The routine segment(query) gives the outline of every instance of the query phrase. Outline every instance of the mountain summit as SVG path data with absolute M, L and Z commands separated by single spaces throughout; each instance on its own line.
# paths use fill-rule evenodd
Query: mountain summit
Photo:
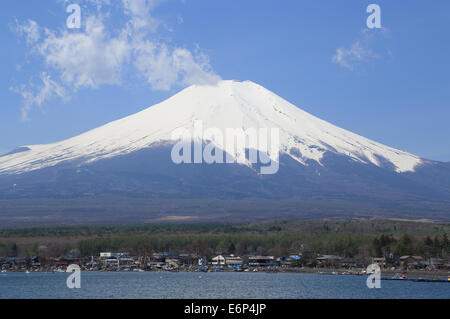
M 381 144 L 335 126 L 304 111 L 259 85 L 252 82 L 222 81 L 216 85 L 206 86 L 191 86 L 167 100 L 128 117 L 110 123 L 70 139 L 54 144 L 25 146 L 10 154 L 0 158 L 0 174 L 18 174 L 57 165 L 61 163 L 76 160 L 79 165 L 134 152 L 171 139 L 171 134 L 176 128 L 183 127 L 193 131 L 195 121 L 201 121 L 205 127 L 217 128 L 224 131 L 228 128 L 246 130 L 250 128 L 278 128 L 280 132 L 280 151 L 306 166 L 310 159 L 320 164 L 326 152 L 345 156 L 357 162 L 392 168 L 398 173 L 411 171 L 424 162 L 419 157 Z
M 0 224 L 143 222 L 173 220 L 218 221 L 306 218 L 310 219 L 331 218 L 370 218 L 378 216 L 401 218 L 450 220 L 450 164 L 426 160 L 412 154 L 386 146 L 326 122 L 302 110 L 261 86 L 252 82 L 222 81 L 214 85 L 196 85 L 187 88 L 165 101 L 132 115 L 63 141 L 51 144 L 23 146 L 0 158 Z M 178 165 L 172 161 L 171 152 L 177 141 L 172 139 L 173 130 L 183 128 L 192 131 L 200 120 L 205 128 L 228 129 L 278 129 L 280 141 L 279 169 L 275 175 L 261 175 L 240 153 L 228 154 L 236 160 L 234 164 L 220 164 Z

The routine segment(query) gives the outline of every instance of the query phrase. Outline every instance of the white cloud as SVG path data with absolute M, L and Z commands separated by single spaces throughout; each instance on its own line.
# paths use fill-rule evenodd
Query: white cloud
M 370 59 L 376 59 L 378 56 L 371 51 L 367 46 L 362 45 L 360 41 L 356 41 L 349 49 L 343 48 L 338 48 L 335 55 L 332 60 L 333 62 L 338 64 L 343 67 L 350 69 L 353 69 L 355 65 L 361 62 L 366 61 Z
M 129 22 L 135 30 L 149 30 L 155 33 L 160 23 L 160 20 L 154 18 L 151 14 L 151 10 L 165 0 L 122 0 L 125 12 L 130 18 Z
M 191 51 L 184 49 L 177 48 L 173 53 L 175 69 L 181 76 L 181 84 L 185 85 L 200 84 L 205 84 L 214 83 L 220 81 L 220 77 L 214 74 L 211 69 L 209 57 L 205 54 L 201 53 L 198 47 L 195 56 Z
M 45 29 L 42 35 L 33 31 L 40 29 L 36 22 L 27 23 L 19 30 L 31 39 L 27 42 L 31 48 L 45 63 L 45 70 L 40 77 L 43 86 L 24 85 L 12 90 L 22 95 L 24 102 L 22 111 L 24 119 L 34 105 L 41 106 L 49 98 L 54 96 L 66 97 L 82 88 L 99 88 L 104 85 L 121 85 L 124 77 L 145 80 L 154 90 L 169 90 L 176 86 L 213 83 L 219 81 L 220 77 L 213 72 L 208 57 L 197 47 L 193 52 L 186 48 L 173 46 L 158 38 L 158 30 L 162 22 L 152 16 L 152 9 L 165 0 L 123 0 L 119 3 L 106 0 L 84 0 L 85 5 L 95 5 L 96 12 L 83 15 L 83 28 L 75 31 L 66 29 L 56 30 Z M 122 10 L 122 25 L 116 26 L 118 19 L 113 20 L 109 11 L 105 13 L 105 7 L 114 5 Z M 48 74 L 52 74 L 51 80 Z
M 35 21 L 31 20 L 28 20 L 24 23 L 20 23 L 16 18 L 15 25 L 10 28 L 20 36 L 26 39 L 27 44 L 31 45 L 38 41 L 40 38 L 40 33 L 38 25 Z
M 116 37 L 109 36 L 100 18 L 93 16 L 89 16 L 86 21 L 86 26 L 84 32 L 75 33 L 65 30 L 59 35 L 51 31 L 47 30 L 47 36 L 43 42 L 39 44 L 38 49 L 40 53 L 45 59 L 48 66 L 58 71 L 64 84 L 72 86 L 76 91 L 81 87 L 97 88 L 108 83 L 109 85 L 120 84 L 120 75 L 122 66 L 129 60 L 131 50 L 127 38 L 123 35 Z
M 204 84 L 213 83 L 219 81 L 220 77 L 214 74 L 211 70 L 208 57 L 204 54 L 198 53 L 194 56 L 190 51 L 182 48 L 170 49 L 164 44 L 156 44 L 148 41 L 136 43 L 135 49 L 135 60 L 134 65 L 139 72 L 154 89 L 161 90 L 168 90 L 175 84 L 181 85 Z
M 386 36 L 389 32 L 386 28 L 378 30 L 363 29 L 358 37 L 349 48 L 342 47 L 337 49 L 335 54 L 332 58 L 332 62 L 350 70 L 354 70 L 358 66 L 369 61 L 379 59 L 386 55 L 385 49 L 375 50 L 376 42 L 377 38 Z
M 23 106 L 21 112 L 22 120 L 24 121 L 28 119 L 28 114 L 32 107 L 36 105 L 40 107 L 43 103 L 49 99 L 54 97 L 58 97 L 62 99 L 66 99 L 66 93 L 64 88 L 56 82 L 51 79 L 51 76 L 44 72 L 40 74 L 39 79 L 41 83 L 37 85 L 33 83 L 28 86 L 24 85 L 17 87 L 11 87 L 10 90 L 16 93 L 21 95 L 23 99 Z

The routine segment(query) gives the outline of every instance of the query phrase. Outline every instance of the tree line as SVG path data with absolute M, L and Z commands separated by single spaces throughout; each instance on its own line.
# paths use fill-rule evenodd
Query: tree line
M 433 240 L 429 235 L 421 239 L 418 239 L 411 235 L 405 234 L 399 238 L 397 238 L 392 235 L 387 235 L 383 234 L 374 238 L 372 245 L 373 252 L 376 257 L 385 257 L 391 254 L 394 254 L 399 256 L 408 255 L 418 255 L 428 257 L 446 258 L 447 256 L 450 245 L 447 233 L 443 233 L 442 237 L 435 236 Z
M 68 255 L 79 256 L 93 256 L 105 251 L 121 251 L 136 255 L 147 255 L 154 252 L 192 253 L 207 257 L 217 254 L 251 255 L 250 254 L 285 256 L 293 253 L 338 255 L 344 257 L 382 257 L 390 254 L 403 255 L 418 255 L 426 257 L 446 257 L 449 249 L 448 236 L 450 225 L 445 224 L 374 220 L 360 220 L 356 221 L 281 221 L 235 224 L 159 224 L 137 225 L 76 226 L 13 228 L 0 228 L 0 257 L 30 256 L 59 257 Z

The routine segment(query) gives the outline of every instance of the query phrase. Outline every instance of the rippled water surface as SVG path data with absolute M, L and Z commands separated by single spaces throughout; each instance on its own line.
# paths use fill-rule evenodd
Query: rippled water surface
M 307 298 L 450 298 L 450 283 L 418 283 L 407 281 L 382 281 L 382 289 L 367 289 L 365 276 L 346 276 L 307 274 L 275 274 L 253 273 L 163 273 L 147 272 L 143 273 L 131 272 L 83 272 L 81 276 L 81 289 L 68 289 L 66 285 L 68 274 L 62 273 L 0 273 L 0 298 L 141 298 L 159 299 L 164 298 L 197 298 L 201 299 L 220 298 L 255 298 L 272 299 L 287 298 L 292 299 Z

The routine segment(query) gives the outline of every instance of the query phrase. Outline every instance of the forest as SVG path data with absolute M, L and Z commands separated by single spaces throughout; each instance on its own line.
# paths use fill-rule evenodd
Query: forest
M 69 255 L 77 257 L 98 255 L 101 251 L 110 251 L 127 252 L 133 255 L 145 255 L 156 252 L 191 253 L 208 257 L 218 254 L 250 255 L 248 254 L 283 256 L 300 253 L 306 255 L 329 254 L 350 258 L 367 257 L 382 257 L 390 254 L 448 258 L 450 224 L 443 224 L 401 221 L 371 220 L 357 220 L 355 221 L 328 221 L 316 222 L 294 221 L 281 221 L 239 224 L 161 224 L 82 226 L 73 227 L 63 226 L 20 228 L 0 228 L 0 256 L 7 257 L 23 256 L 62 257 Z

